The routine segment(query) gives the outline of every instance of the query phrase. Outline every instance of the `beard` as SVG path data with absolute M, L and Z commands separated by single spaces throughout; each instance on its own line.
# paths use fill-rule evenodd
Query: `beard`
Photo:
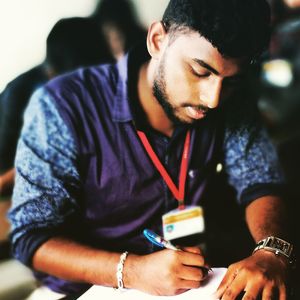
M 187 123 L 183 121 L 178 117 L 176 116 L 175 109 L 169 102 L 167 94 L 165 89 L 165 85 L 160 80 L 156 79 L 154 82 L 153 87 L 153 94 L 163 109 L 168 118 L 171 120 L 174 125 L 184 124 Z
M 174 125 L 186 124 L 186 122 L 183 122 L 180 118 L 176 116 L 175 108 L 171 105 L 166 90 L 165 76 L 164 67 L 165 56 L 164 56 L 159 66 L 158 71 L 154 80 L 153 86 L 152 89 L 153 94 L 163 109 L 168 118 L 172 121 Z
M 158 68 L 155 79 L 154 80 L 152 90 L 153 94 L 169 119 L 175 125 L 189 125 L 194 124 L 200 121 L 201 120 L 192 120 L 188 121 L 181 118 L 177 115 L 177 109 L 173 106 L 172 106 L 167 93 L 166 89 L 165 70 L 164 65 L 165 67 L 165 56 L 164 56 Z M 206 114 L 209 110 L 208 108 L 201 105 L 200 104 L 198 108 L 202 109 Z M 186 104 L 182 104 L 182 108 L 192 106 L 191 104 L 185 103 Z

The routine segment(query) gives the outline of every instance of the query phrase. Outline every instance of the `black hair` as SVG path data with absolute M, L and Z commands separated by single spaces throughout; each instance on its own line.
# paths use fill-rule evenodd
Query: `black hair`
M 162 19 L 167 30 L 174 30 L 191 29 L 198 32 L 210 42 L 224 57 L 239 58 L 245 57 L 251 60 L 255 59 L 267 48 L 270 37 L 270 9 L 268 3 L 264 0 L 170 0 Z
M 139 24 L 136 13 L 133 6 L 131 1 L 125 0 L 101 0 L 98 4 L 92 16 L 93 19 L 101 26 L 107 24 L 115 26 L 124 34 L 125 38 L 125 52 L 133 45 L 138 41 L 146 37 L 146 30 Z
M 56 73 L 62 73 L 82 66 L 86 66 L 113 61 L 113 59 L 106 41 L 95 22 L 88 18 L 75 17 L 73 18 L 61 19 L 55 24 L 47 38 L 47 48 L 46 61 Z

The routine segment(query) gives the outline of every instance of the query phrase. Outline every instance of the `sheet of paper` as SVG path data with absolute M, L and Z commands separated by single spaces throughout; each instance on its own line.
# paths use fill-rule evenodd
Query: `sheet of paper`
M 103 299 L 126 300 L 152 300 L 156 299 L 165 300 L 191 300 L 195 299 L 208 300 L 215 300 L 212 295 L 216 290 L 226 272 L 226 268 L 213 268 L 213 272 L 209 276 L 205 283 L 201 287 L 197 289 L 193 289 L 179 295 L 173 296 L 155 296 L 151 295 L 132 289 L 121 292 L 112 288 L 100 286 L 95 285 L 89 289 L 86 293 L 81 296 L 78 300 L 99 300 Z

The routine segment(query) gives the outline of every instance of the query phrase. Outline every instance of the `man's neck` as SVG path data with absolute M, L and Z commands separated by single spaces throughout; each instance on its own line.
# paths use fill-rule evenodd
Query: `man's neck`
M 138 97 L 142 108 L 145 113 L 148 122 L 151 127 L 157 131 L 169 137 L 171 137 L 173 133 L 174 129 L 174 124 L 170 120 L 165 113 L 163 109 L 154 96 L 152 90 L 154 80 L 154 76 L 153 67 L 149 61 L 142 65 L 139 71 L 138 82 Z

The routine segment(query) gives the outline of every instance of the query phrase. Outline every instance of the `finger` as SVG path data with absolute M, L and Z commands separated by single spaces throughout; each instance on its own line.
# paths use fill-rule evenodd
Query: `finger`
M 287 298 L 287 292 L 286 287 L 283 283 L 281 286 L 280 284 L 279 291 L 279 300 L 286 300 Z
M 258 297 L 261 293 L 262 289 L 261 285 L 247 285 L 245 289 L 245 293 L 242 299 L 242 300 L 255 299 L 259 299 L 259 297 Z
M 266 285 L 263 290 L 262 295 L 262 300 L 278 299 L 278 297 L 276 297 L 277 294 L 274 286 L 272 285 Z
M 195 289 L 200 287 L 201 283 L 198 281 L 191 280 L 187 280 L 181 279 L 183 280 L 180 280 L 178 288 L 181 289 Z
M 182 279 L 187 280 L 201 281 L 206 277 L 205 270 L 204 270 L 201 268 L 185 266 L 180 270 L 180 274 L 177 275 Z
M 203 255 L 203 253 L 201 249 L 202 248 L 196 247 L 184 247 L 180 249 L 183 249 L 181 250 L 188 252 L 197 254 L 202 255 Z
M 200 267 L 205 266 L 205 260 L 203 256 L 198 254 L 187 252 L 182 251 L 181 253 L 180 251 L 180 260 L 182 264 L 189 266 L 196 266 Z
M 220 284 L 215 294 L 216 298 L 221 298 L 227 288 L 233 281 L 237 275 L 238 270 L 231 268 L 229 268 L 223 279 Z
M 230 285 L 227 285 L 226 289 L 225 289 L 221 299 L 224 300 L 230 300 L 235 299 L 244 291 L 245 287 L 245 285 L 244 280 L 240 279 L 239 280 L 236 276 L 231 283 Z M 257 299 L 255 298 L 243 298 L 245 297 L 242 298 L 243 300 L 248 299 Z
M 189 290 L 190 289 L 178 289 L 175 294 L 176 295 L 182 294 L 183 293 Z

